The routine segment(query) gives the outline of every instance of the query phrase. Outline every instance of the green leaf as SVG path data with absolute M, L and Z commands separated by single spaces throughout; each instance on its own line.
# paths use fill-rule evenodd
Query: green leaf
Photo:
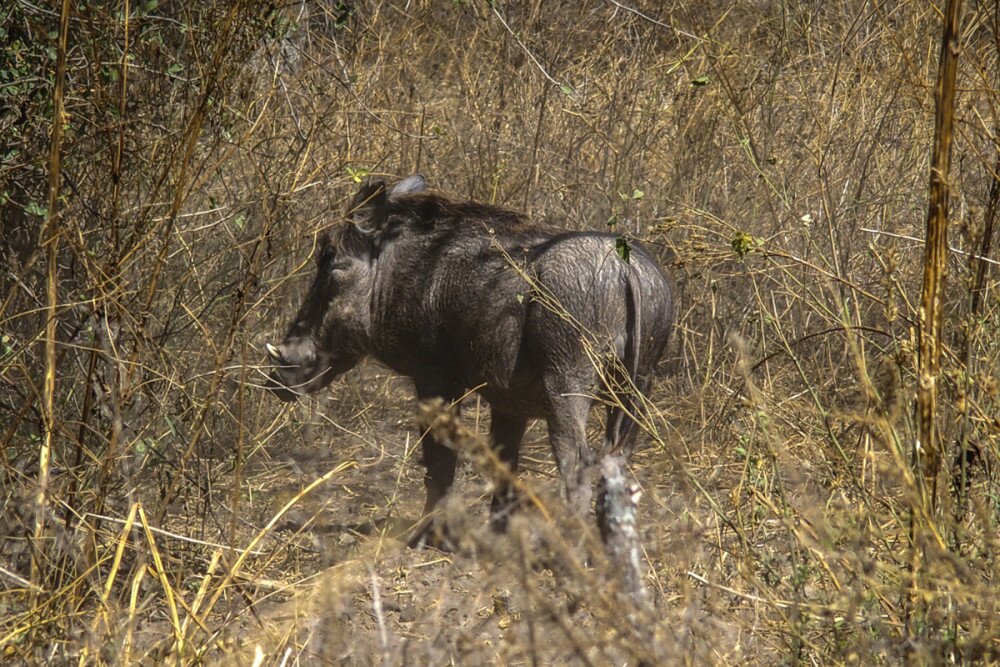
M 731 240 L 731 247 L 741 260 L 748 254 L 759 247 L 762 243 L 762 241 L 745 232 L 737 232 Z
M 344 2 L 337 2 L 334 6 L 334 27 L 337 29 L 342 29 L 346 26 L 349 19 L 353 12 L 353 7 Z
M 638 200 L 643 198 L 644 197 L 644 193 L 643 191 L 635 188 L 631 196 L 633 200 Z
M 630 261 L 631 247 L 627 239 L 623 236 L 617 238 L 615 242 L 615 248 L 616 252 L 621 259 L 627 263 Z
M 566 84 L 561 84 L 560 88 L 563 93 L 568 96 L 572 96 L 575 92 L 575 91 L 570 85 Z
M 710 77 L 707 75 L 703 75 L 696 78 L 691 81 L 691 85 L 694 87 L 702 87 L 707 86 L 710 82 Z
M 522 294 L 516 294 L 516 297 L 515 297 L 519 303 L 523 303 L 524 301 L 524 295 Z
M 167 69 L 167 74 L 171 76 L 175 76 L 183 70 L 183 66 L 179 63 L 175 63 L 170 65 Z
M 47 217 L 48 213 L 47 208 L 41 205 L 36 202 L 31 202 L 25 207 L 25 211 L 29 214 L 34 215 L 43 218 Z
M 345 170 L 355 183 L 361 183 L 365 177 L 369 175 L 370 171 L 366 168 L 361 167 L 356 169 L 349 166 L 345 166 Z

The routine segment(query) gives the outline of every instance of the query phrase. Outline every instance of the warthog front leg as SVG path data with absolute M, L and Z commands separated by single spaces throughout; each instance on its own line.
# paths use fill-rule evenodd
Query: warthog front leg
M 522 416 L 509 414 L 493 409 L 490 428 L 492 444 L 500 461 L 506 464 L 512 476 L 517 473 L 520 447 L 528 420 Z M 500 533 L 506 529 L 508 517 L 517 499 L 509 479 L 498 482 L 491 503 L 490 526 Z
M 429 433 L 424 433 L 421 440 L 422 454 L 422 462 L 425 468 L 424 482 L 426 497 L 423 513 L 415 528 L 409 543 L 412 547 L 433 546 L 440 548 L 450 547 L 442 522 L 435 520 L 434 513 L 440 503 L 448 494 L 454 481 L 458 456 L 456 451 L 441 443 Z M 422 401 L 432 398 L 445 397 L 445 401 L 453 401 L 454 392 L 442 392 L 424 387 L 418 387 L 418 399 Z M 453 408 L 457 416 L 460 407 L 456 404 Z
M 426 497 L 423 515 L 426 516 L 431 514 L 450 489 L 454 480 L 457 461 L 457 452 L 443 445 L 428 435 L 422 442 L 422 461 L 425 468 L 424 484 L 426 493 Z

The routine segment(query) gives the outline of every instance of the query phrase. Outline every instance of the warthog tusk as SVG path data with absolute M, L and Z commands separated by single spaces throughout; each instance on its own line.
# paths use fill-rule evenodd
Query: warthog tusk
M 270 343 L 265 343 L 265 347 L 268 354 L 273 360 L 280 360 L 281 356 L 281 353 L 279 349 Z

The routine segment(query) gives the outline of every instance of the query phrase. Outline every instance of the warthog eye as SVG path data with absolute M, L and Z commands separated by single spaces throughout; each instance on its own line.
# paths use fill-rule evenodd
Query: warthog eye
M 351 262 L 348 260 L 341 260 L 339 261 L 335 261 L 329 269 L 330 273 L 341 272 L 347 271 L 351 266 Z

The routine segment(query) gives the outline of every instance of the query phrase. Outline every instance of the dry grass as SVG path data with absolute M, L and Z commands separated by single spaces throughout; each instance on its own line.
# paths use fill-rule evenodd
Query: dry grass
M 312 3 L 70 3 L 68 41 L 59 45 L 59 12 L 17 0 L 0 10 L 0 270 L 0 656 L 4 663 L 214 663 L 551 664 L 1000 662 L 997 525 L 1000 514 L 1000 313 L 995 224 L 1000 196 L 1000 20 L 995 2 L 968 1 L 963 9 L 952 153 L 937 428 L 943 453 L 936 506 L 923 502 L 913 456 L 923 254 L 942 10 L 929 2 L 627 2 L 319 1 Z M 678 331 L 650 399 L 653 414 L 632 468 L 644 492 L 640 516 L 654 612 L 624 598 L 591 530 L 562 511 L 543 428 L 529 431 L 523 482 L 538 500 L 502 539 L 483 528 L 489 476 L 466 465 L 445 517 L 461 540 L 455 555 L 411 551 L 393 537 L 417 514 L 422 495 L 415 413 L 405 382 L 370 364 L 348 374 L 323 395 L 287 409 L 260 390 L 263 341 L 281 330 L 306 289 L 317 231 L 340 222 L 344 201 L 362 175 L 418 172 L 444 192 L 519 208 L 572 229 L 613 229 L 647 243 L 672 268 L 680 287 Z M 463 420 L 474 446 L 489 416 L 471 397 Z M 52 114 L 57 63 L 65 58 L 64 123 Z

